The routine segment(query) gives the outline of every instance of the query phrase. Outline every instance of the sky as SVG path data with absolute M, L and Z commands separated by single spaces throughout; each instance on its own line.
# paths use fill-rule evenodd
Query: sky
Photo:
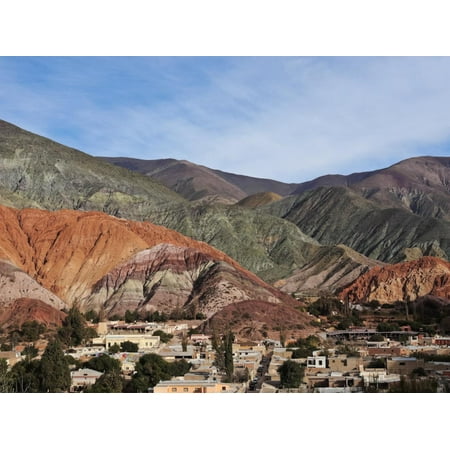
M 120 156 L 144 159 L 177 158 L 230 172 L 291 182 L 301 182 L 329 173 L 348 173 L 378 169 L 410 157 L 425 155 L 450 156 L 450 57 L 279 57 L 0 57 L 0 118 L 33 132 L 95 156 Z

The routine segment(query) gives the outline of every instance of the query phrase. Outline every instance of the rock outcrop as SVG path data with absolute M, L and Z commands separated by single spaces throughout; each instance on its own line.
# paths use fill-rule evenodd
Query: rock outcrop
M 279 292 L 255 277 L 248 277 L 245 273 L 226 262 L 218 260 L 211 255 L 192 248 L 180 247 L 167 244 L 161 244 L 149 249 L 141 251 L 125 262 L 116 267 L 96 283 L 90 296 L 80 302 L 84 309 L 99 309 L 103 307 L 108 314 L 121 313 L 128 309 L 149 311 L 156 310 L 168 313 L 178 310 L 190 311 L 194 318 L 197 312 L 209 317 L 229 304 L 249 300 L 260 300 L 281 304 L 283 296 Z
M 32 209 L 18 210 L 0 206 L 0 258 L 9 261 L 27 273 L 39 283 L 69 304 L 89 294 L 93 285 L 107 273 L 119 264 L 126 261 L 140 251 L 161 243 L 168 243 L 198 249 L 210 255 L 216 259 L 226 261 L 235 266 L 241 267 L 229 257 L 204 243 L 192 240 L 174 231 L 146 222 L 136 222 L 120 219 L 97 212 L 85 212 L 66 210 L 53 212 Z
M 66 315 L 60 310 L 65 307 L 65 303 L 53 293 L 39 284 L 31 277 L 23 271 L 6 261 L 0 260 L 0 325 L 2 328 L 15 327 L 20 327 L 25 321 L 36 320 L 48 326 L 61 326 L 62 318 Z
M 10 327 L 15 328 L 20 328 L 24 322 L 31 321 L 36 321 L 42 323 L 49 328 L 55 328 L 61 326 L 66 314 L 48 304 L 36 299 L 23 298 L 16 299 L 6 307 L 0 309 L 0 323 L 2 327 L 6 328 Z
M 254 208 L 264 206 L 274 202 L 282 199 L 283 197 L 278 194 L 271 192 L 260 192 L 262 193 L 257 193 L 250 196 L 246 197 L 238 202 L 237 205 L 248 208 Z
M 379 261 L 370 259 L 343 245 L 339 245 L 332 247 L 324 246 L 319 248 L 306 265 L 294 271 L 292 275 L 286 279 L 280 280 L 273 285 L 286 293 L 294 293 L 315 295 L 325 293 L 333 293 L 350 284 L 360 276 L 372 268 L 386 265 Z
M 58 309 L 71 305 L 76 301 L 82 310 L 101 309 L 110 314 L 124 313 L 127 309 L 145 311 L 157 310 L 168 313 L 178 310 L 195 314 L 200 312 L 208 318 L 231 304 L 247 301 L 261 301 L 277 305 L 288 305 L 293 299 L 264 282 L 223 253 L 202 242 L 195 241 L 176 232 L 147 222 L 133 222 L 99 213 L 64 210 L 53 212 L 32 209 L 20 210 L 0 206 L 0 258 L 6 260 L 4 274 L 5 279 L 21 280 L 15 292 L 11 291 L 8 298 L 9 306 L 19 298 L 29 298 L 54 304 Z M 12 264 L 22 269 L 15 269 Z
M 428 295 L 445 299 L 450 299 L 450 263 L 441 259 L 433 257 L 424 257 L 419 260 L 374 268 L 363 275 L 339 294 L 342 299 L 354 303 L 362 303 L 377 299 L 381 303 L 392 303 L 398 301 L 412 301 Z
M 274 215 L 295 223 L 303 232 L 317 240 L 321 245 L 334 245 L 343 244 L 368 257 L 390 263 L 401 262 L 405 257 L 405 248 L 418 248 L 425 256 L 435 256 L 448 259 L 450 255 L 450 226 L 445 220 L 429 217 L 422 217 L 402 208 L 393 208 L 365 198 L 348 187 L 322 187 L 311 191 L 307 191 L 297 196 L 289 197 L 261 208 L 257 211 Z

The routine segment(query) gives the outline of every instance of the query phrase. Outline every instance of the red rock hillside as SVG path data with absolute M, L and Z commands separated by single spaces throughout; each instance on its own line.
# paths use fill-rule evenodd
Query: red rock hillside
M 401 300 L 411 301 L 426 295 L 430 295 L 446 299 L 450 299 L 450 263 L 439 258 L 433 257 L 424 257 L 414 261 L 374 268 L 358 278 L 349 286 L 341 291 L 340 296 L 343 300 L 347 299 L 351 302 L 356 303 L 377 300 L 382 303 L 389 303 Z
M 68 305 L 76 301 L 83 310 L 104 308 L 107 313 L 123 313 L 126 309 L 145 311 L 158 310 L 168 312 L 178 309 L 203 313 L 206 317 L 210 317 L 229 305 L 244 302 L 265 302 L 274 305 L 261 316 L 273 315 L 274 310 L 288 322 L 295 317 L 296 326 L 308 319 L 294 310 L 298 304 L 290 297 L 267 284 L 223 253 L 202 242 L 190 239 L 174 231 L 145 222 L 135 222 L 110 216 L 99 212 L 86 212 L 63 210 L 54 212 L 32 209 L 21 210 L 0 206 L 0 257 L 22 270 Z M 15 298 L 27 297 L 19 292 L 9 300 L 10 306 Z M 47 300 L 42 293 L 42 300 Z
M 119 264 L 124 262 L 138 252 L 162 243 L 197 249 L 219 261 L 225 261 L 245 274 L 256 282 L 263 283 L 259 278 L 244 269 L 237 263 L 223 253 L 202 242 L 190 239 L 174 231 L 146 222 L 135 222 L 117 218 L 98 212 L 84 212 L 68 210 L 62 210 L 54 212 L 34 209 L 25 209 L 21 210 L 0 206 L 0 259 L 7 260 L 27 273 L 37 281 L 69 304 L 89 293 L 92 285 Z
M 39 300 L 26 298 L 19 298 L 10 304 L 8 308 L 0 308 L 0 324 L 4 327 L 8 327 L 12 326 L 17 327 L 21 327 L 24 322 L 34 320 L 44 324 L 49 328 L 52 328 L 61 326 L 66 314 Z

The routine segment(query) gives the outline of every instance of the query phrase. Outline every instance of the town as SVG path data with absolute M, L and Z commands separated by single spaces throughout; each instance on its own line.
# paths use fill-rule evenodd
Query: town
M 235 337 L 230 330 L 221 333 L 205 334 L 197 332 L 198 320 L 140 321 L 129 315 L 128 320 L 95 321 L 86 319 L 76 308 L 72 308 L 55 339 L 46 335 L 44 325 L 30 321 L 3 339 L 0 354 L 0 389 L 4 392 L 69 392 L 74 393 L 119 392 L 172 393 L 343 393 L 370 392 L 448 392 L 450 388 L 450 337 L 410 330 L 409 325 L 393 330 L 386 327 L 367 328 L 354 326 L 322 332 L 293 340 L 266 338 L 258 342 Z M 52 375 L 45 374 L 47 359 Z

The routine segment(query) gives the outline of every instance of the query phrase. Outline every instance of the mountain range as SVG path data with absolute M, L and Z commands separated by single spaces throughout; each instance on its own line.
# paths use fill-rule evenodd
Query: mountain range
M 352 301 L 366 301 L 368 296 L 363 287 L 348 291 L 354 283 L 365 287 L 366 277 L 404 271 L 405 262 L 409 271 L 419 264 L 424 285 L 428 285 L 436 272 L 432 265 L 421 261 L 447 261 L 450 254 L 450 158 L 440 157 L 413 158 L 376 171 L 345 175 L 327 175 L 305 183 L 288 183 L 233 174 L 174 159 L 147 161 L 128 158 L 96 158 L 0 120 L 0 206 L 1 225 L 0 248 L 0 275 L 2 299 L 0 321 L 11 323 L 11 309 L 29 308 L 37 318 L 39 307 L 58 311 L 76 302 L 83 310 L 96 309 L 111 315 L 127 310 L 201 313 L 206 319 L 205 326 L 224 326 L 231 322 L 246 336 L 262 336 L 264 326 L 280 327 L 283 322 L 296 329 L 305 329 L 309 322 L 301 303 L 288 294 L 352 293 Z M 447 289 L 431 290 L 434 294 L 448 296 Z M 397 277 L 402 287 L 408 280 Z M 53 322 L 61 320 L 55 312 Z M 395 272 L 383 272 L 387 266 Z

